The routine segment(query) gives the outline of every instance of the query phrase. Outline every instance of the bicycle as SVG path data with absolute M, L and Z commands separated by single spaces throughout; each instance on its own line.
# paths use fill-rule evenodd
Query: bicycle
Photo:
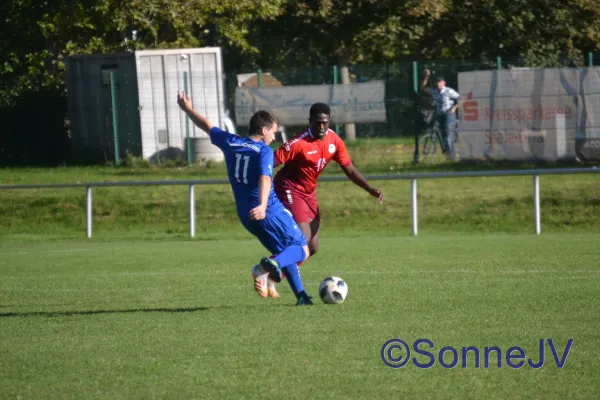
M 447 146 L 442 138 L 442 135 L 435 113 L 431 113 L 431 115 L 425 115 L 425 121 L 426 127 L 425 132 L 419 139 L 419 162 L 430 163 L 435 163 L 438 159 L 438 154 L 442 154 L 445 156 L 447 152 Z M 458 137 L 458 132 L 456 132 L 454 140 L 455 144 L 459 142 Z

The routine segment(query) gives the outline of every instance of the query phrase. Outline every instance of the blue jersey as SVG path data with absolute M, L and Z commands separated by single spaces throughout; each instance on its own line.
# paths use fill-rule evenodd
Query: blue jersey
M 269 176 L 272 180 L 274 158 L 272 149 L 262 141 L 258 142 L 246 137 L 240 137 L 224 131 L 217 127 L 213 127 L 210 132 L 211 142 L 223 151 L 229 178 L 236 204 L 238 214 L 241 218 L 246 219 L 250 210 L 259 205 L 259 178 L 263 175 Z M 267 206 L 267 216 L 283 211 L 284 207 L 275 194 L 273 187 L 271 185 Z

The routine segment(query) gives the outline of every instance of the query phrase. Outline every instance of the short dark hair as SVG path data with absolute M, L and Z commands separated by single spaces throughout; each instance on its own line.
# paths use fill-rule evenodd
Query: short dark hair
M 248 134 L 253 135 L 257 134 L 262 135 L 262 128 L 270 128 L 275 124 L 279 125 L 279 121 L 277 117 L 271 113 L 267 111 L 263 110 L 259 110 L 253 114 L 250 120 Z
M 330 108 L 327 104 L 323 103 L 315 103 L 311 106 L 309 116 L 312 117 L 319 114 L 325 114 L 330 116 L 331 112 Z

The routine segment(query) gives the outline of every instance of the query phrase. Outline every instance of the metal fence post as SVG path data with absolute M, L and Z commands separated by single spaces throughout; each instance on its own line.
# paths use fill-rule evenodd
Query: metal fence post
M 415 146 L 414 153 L 414 158 L 413 162 L 418 165 L 419 161 L 419 142 L 420 126 L 419 103 L 419 93 L 418 70 L 418 62 L 413 61 L 413 80 L 414 102 L 414 124 L 415 122 L 414 131 L 415 132 L 414 137 Z
M 389 80 L 389 67 L 390 63 L 386 62 L 385 69 L 385 75 L 384 86 L 387 93 L 389 86 L 389 84 L 388 86 Z M 390 138 L 392 129 L 391 130 L 392 125 L 391 118 L 386 122 L 386 127 L 388 138 L 389 136 Z M 388 98 L 384 97 L 385 106 L 386 110 L 386 114 L 389 116 L 390 115 L 389 108 L 388 109 L 389 103 Z
M 189 202 L 190 224 L 190 237 L 193 238 L 195 237 L 196 228 L 195 225 L 196 220 L 195 199 L 195 187 L 193 184 L 189 186 Z
M 336 85 L 338 84 L 338 69 L 337 65 L 334 65 L 333 68 L 333 84 Z M 335 123 L 335 130 L 338 135 L 340 132 L 340 127 L 339 123 Z
M 186 138 L 187 156 L 187 160 L 189 165 L 193 164 L 192 163 L 192 153 L 190 133 L 190 121 L 189 117 L 185 117 L 186 125 Z M 184 84 L 184 89 L 185 93 L 189 96 L 188 87 L 188 72 L 184 70 L 183 74 Z
M 111 101 L 112 112 L 113 134 L 114 143 L 115 163 L 116 167 L 120 165 L 119 137 L 118 120 L 117 99 L 116 88 L 116 84 L 114 76 L 115 73 L 112 70 L 109 74 L 110 83 Z
M 540 200 L 540 194 L 539 179 L 539 175 L 534 175 L 533 178 L 534 211 L 535 229 L 535 234 L 539 235 L 541 232 L 541 223 Z
M 415 237 L 418 233 L 418 215 L 417 192 L 417 179 L 411 179 L 411 198 L 412 198 L 411 202 L 412 228 L 412 232 Z
M 93 217 L 92 208 L 93 201 L 92 194 L 92 187 L 90 186 L 86 186 L 86 226 L 87 238 L 91 238 L 92 236 L 92 215 Z

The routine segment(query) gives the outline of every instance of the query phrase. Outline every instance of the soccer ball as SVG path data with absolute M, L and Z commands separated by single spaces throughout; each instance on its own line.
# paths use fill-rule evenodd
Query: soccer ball
M 344 302 L 347 296 L 348 291 L 348 287 L 344 280 L 338 277 L 326 277 L 321 283 L 319 287 L 319 294 L 321 299 L 324 303 L 331 304 L 340 304 Z

